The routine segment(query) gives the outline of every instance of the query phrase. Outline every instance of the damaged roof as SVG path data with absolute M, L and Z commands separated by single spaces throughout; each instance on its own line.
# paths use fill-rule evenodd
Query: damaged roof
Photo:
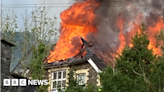
M 91 58 L 94 63 L 99 69 L 100 70 L 102 71 L 107 65 L 108 64 L 104 64 L 106 63 L 101 59 L 94 53 L 90 47 L 91 45 L 86 41 L 82 38 L 81 39 L 83 43 L 83 47 L 84 46 L 86 47 L 81 49 L 85 49 L 80 51 L 85 51 L 87 52 L 85 56 L 84 57 L 78 56 L 78 53 L 76 56 L 69 58 L 65 60 L 61 60 L 57 62 L 47 63 L 47 61 L 44 65 L 46 69 L 54 68 L 65 67 L 76 65 L 88 62 L 89 58 L 90 60 Z M 81 52 L 79 53 L 84 53 L 82 52 Z M 91 64 L 90 65 L 93 67 Z
M 44 67 L 48 69 L 53 68 L 66 67 L 80 64 L 88 62 L 87 60 L 90 59 L 85 57 L 81 58 L 77 58 L 73 57 L 65 60 L 62 60 L 58 62 L 47 63 L 43 66 L 46 66 Z M 107 66 L 102 59 L 98 58 L 94 53 L 93 56 L 90 57 L 95 64 L 101 71 Z

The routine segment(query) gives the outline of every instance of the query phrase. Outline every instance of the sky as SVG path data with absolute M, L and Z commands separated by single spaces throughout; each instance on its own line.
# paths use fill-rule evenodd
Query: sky
M 23 23 L 22 15 L 25 16 L 27 10 L 27 14 L 30 15 L 32 10 L 33 10 L 35 5 L 38 6 L 43 6 L 45 3 L 45 7 L 46 6 L 50 7 L 48 12 L 48 16 L 52 18 L 55 16 L 57 17 L 58 24 L 58 28 L 60 26 L 59 24 L 61 20 L 60 19 L 60 13 L 66 9 L 75 2 L 73 1 L 75 0 L 1 0 L 2 14 L 3 15 L 9 14 L 10 15 L 12 14 L 12 10 L 16 16 L 17 14 L 18 19 L 17 22 L 18 20 L 18 25 L 19 27 L 23 26 L 22 21 Z
M 17 16 L 17 20 L 18 26 L 19 28 L 23 28 L 24 23 L 23 25 L 24 20 L 23 20 L 22 16 L 25 16 L 26 15 L 26 11 L 27 11 L 27 15 L 29 15 L 30 16 L 32 11 L 35 7 L 35 5 L 38 6 L 42 6 L 44 5 L 49 7 L 48 16 L 48 17 L 53 18 L 54 18 L 54 15 L 57 19 L 57 30 L 60 26 L 60 21 L 61 21 L 60 17 L 60 13 L 66 9 L 74 3 L 74 0 L 1 0 L 1 4 L 2 12 L 1 10 L 2 15 L 6 16 L 8 14 L 10 16 L 12 16 L 12 13 Z M 16 64 L 17 64 L 19 60 L 17 59 L 13 62 L 12 62 L 11 66 L 11 70 L 13 69 Z M 18 52 L 17 54 L 19 54 Z

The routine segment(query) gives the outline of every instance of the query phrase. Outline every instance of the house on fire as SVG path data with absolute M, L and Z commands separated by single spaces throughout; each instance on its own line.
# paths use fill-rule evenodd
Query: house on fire
M 101 73 L 104 68 L 106 67 L 106 63 L 95 54 L 93 52 L 90 48 L 90 45 L 85 40 L 81 38 L 82 42 L 83 42 L 83 46 L 85 46 L 82 51 L 86 51 L 86 55 L 83 57 L 79 54 L 71 58 L 65 59 L 67 60 L 62 60 L 57 62 L 47 63 L 45 63 L 45 67 L 48 72 L 48 76 L 50 84 L 49 88 L 49 92 L 57 92 L 57 90 L 58 88 L 63 89 L 68 86 L 68 81 L 69 75 L 67 74 L 71 71 L 69 70 L 73 68 L 75 69 L 75 72 L 76 80 L 79 82 L 76 84 L 80 85 L 87 86 L 85 85 L 91 84 L 95 86 L 100 86 L 100 79 L 98 73 Z

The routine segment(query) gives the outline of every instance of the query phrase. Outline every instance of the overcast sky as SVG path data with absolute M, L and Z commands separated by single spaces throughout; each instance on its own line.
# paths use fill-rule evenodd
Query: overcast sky
M 48 13 L 48 16 L 54 18 L 52 17 L 56 16 L 58 20 L 58 26 L 61 20 L 60 19 L 60 13 L 64 10 L 68 8 L 68 7 L 74 3 L 74 0 L 2 0 L 1 3 L 2 5 L 3 15 L 7 14 L 7 12 L 10 8 L 10 12 L 9 12 L 10 14 L 12 9 L 13 10 L 15 15 L 17 15 L 18 19 L 18 26 L 23 26 L 22 21 L 23 23 L 22 15 L 25 15 L 26 12 L 26 10 L 29 16 L 32 10 L 33 8 L 34 10 L 34 5 L 39 6 L 45 5 L 44 4 L 44 2 L 46 6 L 50 6 L 50 9 Z
M 25 16 L 26 14 L 26 9 L 27 11 L 27 15 L 31 15 L 31 11 L 34 9 L 34 5 L 39 6 L 43 6 L 45 2 L 45 6 L 50 6 L 48 14 L 49 17 L 53 18 L 55 16 L 57 17 L 58 23 L 57 21 L 58 25 L 58 29 L 60 25 L 60 13 L 66 9 L 74 3 L 74 1 L 72 0 L 1 0 L 2 14 L 3 15 L 7 15 L 8 13 L 11 17 L 12 11 L 13 10 L 15 15 L 17 16 L 17 20 L 18 26 L 19 28 L 23 28 L 23 22 L 22 15 Z M 16 64 L 18 63 L 19 59 L 19 58 L 14 61 L 13 61 L 11 65 L 11 69 L 13 69 Z M 19 54 L 18 52 L 17 54 Z

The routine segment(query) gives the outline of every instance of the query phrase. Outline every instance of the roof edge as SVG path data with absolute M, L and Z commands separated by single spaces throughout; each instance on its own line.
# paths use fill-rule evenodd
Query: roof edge
M 88 60 L 87 60 L 90 65 L 94 68 L 97 73 L 102 73 L 102 72 L 93 61 L 90 57 Z
M 11 46 L 17 46 L 12 43 L 4 39 L 1 39 L 1 43 L 2 42 L 9 44 Z

